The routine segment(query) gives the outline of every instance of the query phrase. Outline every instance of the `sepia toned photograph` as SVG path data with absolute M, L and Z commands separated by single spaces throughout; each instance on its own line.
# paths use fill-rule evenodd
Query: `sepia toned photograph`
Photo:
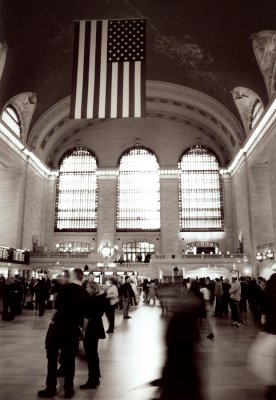
M 74 399 L 79 400 L 276 400 L 276 4 L 273 0 L 0 0 L 0 388 L 0 400 Z

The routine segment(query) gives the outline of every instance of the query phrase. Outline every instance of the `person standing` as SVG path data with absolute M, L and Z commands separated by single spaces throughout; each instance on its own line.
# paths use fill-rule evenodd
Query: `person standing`
M 100 364 L 98 352 L 98 345 L 99 339 L 104 339 L 106 337 L 102 320 L 102 316 L 105 311 L 106 297 L 106 293 L 100 293 L 100 287 L 96 282 L 88 281 L 86 288 L 87 291 L 90 296 L 89 303 L 88 312 L 86 316 L 84 327 L 84 339 L 83 341 L 85 352 L 88 368 L 88 379 L 86 383 L 80 386 L 80 389 L 95 389 L 100 383 Z
M 221 307 L 221 299 L 223 292 L 221 279 L 217 278 L 215 280 L 215 287 L 214 291 L 215 299 L 215 307 L 214 316 L 216 317 L 220 317 L 222 316 Z
M 229 290 L 230 296 L 229 303 L 231 311 L 232 317 L 232 324 L 238 327 L 242 325 L 243 324 L 241 319 L 240 318 L 238 308 L 239 302 L 241 298 L 241 288 L 240 283 L 237 279 L 237 277 L 232 277 L 232 281 L 231 286 Z
M 128 315 L 129 311 L 132 299 L 135 297 L 132 287 L 130 283 L 130 277 L 128 276 L 125 277 L 125 282 L 122 286 L 122 290 L 123 306 L 123 317 L 124 319 L 128 319 L 132 318 Z
M 41 278 L 37 283 L 35 286 L 35 291 L 37 307 L 38 307 L 39 316 L 43 316 L 45 309 L 45 304 L 47 299 L 49 295 L 49 291 L 48 286 L 46 282 L 45 278 Z
M 38 397 L 46 398 L 55 396 L 57 393 L 56 387 L 57 383 L 57 364 L 60 350 L 63 355 L 64 383 L 64 398 L 71 398 L 74 394 L 75 359 L 79 346 L 79 338 L 80 328 L 83 324 L 83 319 L 87 313 L 89 301 L 89 295 L 82 286 L 83 272 L 78 268 L 73 271 L 73 279 L 68 283 L 62 286 L 57 296 L 55 303 L 56 312 L 51 322 L 46 335 L 45 345 L 48 362 L 47 367 L 46 388 L 37 392 Z
M 118 296 L 119 294 L 118 289 L 116 284 L 116 280 L 114 277 L 110 277 L 108 282 L 109 284 L 106 293 L 107 304 L 106 309 L 106 315 L 109 322 L 109 326 L 107 331 L 105 332 L 109 333 L 113 333 L 114 332 L 115 318 L 115 310 L 117 306 L 118 302 Z

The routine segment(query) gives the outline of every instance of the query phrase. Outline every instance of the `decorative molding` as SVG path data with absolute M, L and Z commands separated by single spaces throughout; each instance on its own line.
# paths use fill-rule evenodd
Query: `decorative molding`
M 70 103 L 70 95 L 52 106 L 47 112 L 42 115 L 40 119 L 36 122 L 29 135 L 28 139 L 28 143 L 31 148 L 35 149 L 40 136 L 45 135 L 45 130 L 47 131 L 46 134 L 55 126 L 62 120 L 66 120 L 66 123 L 69 115 Z M 57 124 L 55 121 L 58 120 Z
M 214 142 L 215 142 L 224 158 L 223 163 L 224 164 L 225 164 L 229 163 L 231 159 L 231 155 L 230 153 L 225 146 L 222 140 L 218 137 L 210 130 L 194 120 L 181 116 L 177 116 L 173 114 L 165 113 L 157 113 L 151 112 L 146 115 L 149 117 L 154 117 L 166 119 L 180 123 L 189 126 L 202 133 L 208 137 Z
M 6 58 L 8 47 L 6 43 L 7 42 L 2 42 L 4 43 L 0 43 L 0 81 L 3 73 L 3 71 L 5 66 Z
M 262 106 L 264 110 L 264 106 L 261 99 L 255 92 L 248 88 L 244 87 L 235 87 L 232 92 L 233 99 L 241 117 L 247 137 L 252 128 L 251 127 L 252 119 L 252 115 L 255 105 L 258 101 Z
M 147 97 L 158 97 L 168 99 L 170 99 L 176 107 L 182 104 L 193 106 L 197 109 L 207 113 L 220 122 L 220 124 L 226 128 L 233 136 L 240 145 L 245 138 L 245 134 L 241 125 L 232 113 L 224 106 L 219 102 L 210 96 L 196 90 L 186 87 L 169 83 L 157 81 L 147 81 L 147 92 L 146 90 Z
M 169 107 L 173 107 L 173 113 L 180 115 L 183 119 L 183 110 L 186 113 L 194 114 L 196 118 L 201 117 L 212 123 L 219 130 L 223 131 L 228 138 L 232 147 L 243 142 L 245 135 L 240 125 L 233 115 L 221 104 L 212 98 L 198 91 L 178 85 L 161 82 L 147 81 L 146 88 L 148 103 L 154 103 L 155 106 L 167 104 Z M 89 127 L 108 121 L 110 119 L 78 121 L 69 120 L 70 95 L 53 106 L 37 121 L 30 134 L 28 141 L 32 149 L 39 148 L 44 151 L 50 139 L 58 133 L 66 131 L 66 135 L 72 137 L 71 132 L 78 133 Z M 162 106 L 159 114 L 164 113 Z M 149 110 L 148 115 L 153 111 Z M 47 160 L 50 160 L 50 155 Z
M 25 142 L 28 135 L 29 128 L 35 109 L 37 102 L 37 97 L 35 92 L 25 92 L 16 95 L 7 101 L 3 109 L 5 109 L 8 105 L 12 105 L 17 112 L 20 121 L 21 131 L 21 135 L 24 142 Z
M 276 87 L 275 83 L 276 79 L 276 31 L 269 30 L 265 30 L 251 35 L 253 49 L 254 53 L 265 83 L 269 99 L 273 99 L 272 98 L 276 91 Z

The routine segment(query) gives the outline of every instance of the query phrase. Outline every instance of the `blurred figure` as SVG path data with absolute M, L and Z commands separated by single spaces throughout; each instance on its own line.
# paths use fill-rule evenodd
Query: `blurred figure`
M 229 290 L 230 296 L 229 302 L 232 316 L 232 325 L 234 325 L 238 327 L 244 324 L 243 323 L 240 317 L 238 307 L 241 296 L 241 288 L 240 283 L 237 279 L 237 277 L 232 277 L 232 281 L 231 286 Z
M 165 338 L 167 351 L 166 352 L 166 359 L 161 378 L 152 382 L 152 385 L 158 385 L 160 392 L 159 399 L 164 400 L 204 400 L 201 392 L 202 384 L 199 371 L 199 367 L 197 358 L 196 345 L 199 340 L 199 329 L 198 320 L 201 310 L 201 303 L 197 297 L 190 291 L 182 297 L 180 295 L 180 287 L 170 287 L 170 294 L 168 290 L 170 307 L 172 315 L 168 325 Z
M 134 305 L 137 306 L 139 302 L 139 298 L 137 286 L 134 280 L 134 279 L 131 278 L 130 281 L 130 283 L 132 287 L 134 294 L 135 295 L 133 301 Z
M 88 281 L 86 289 L 90 296 L 89 303 L 84 326 L 84 342 L 83 340 L 88 369 L 88 379 L 86 383 L 80 386 L 80 389 L 95 389 L 100 383 L 100 364 L 98 352 L 98 343 L 99 339 L 103 339 L 106 337 L 102 320 L 102 316 L 105 311 L 106 295 L 103 291 L 101 294 L 99 285 L 95 282 Z
M 229 290 L 231 286 L 229 282 L 228 278 L 225 278 L 222 283 L 222 290 L 221 305 L 221 309 L 222 315 L 227 316 L 228 316 L 229 312 L 229 299 L 230 297 Z
M 213 324 L 211 318 L 211 311 L 210 298 L 211 294 L 209 289 L 207 287 L 204 279 L 201 279 L 200 282 L 200 291 L 202 294 L 204 302 L 205 308 L 205 319 L 208 331 L 208 335 L 207 336 L 208 339 L 214 339 L 214 329 Z
M 10 321 L 13 320 L 16 314 L 16 308 L 15 303 L 16 305 L 15 296 L 13 282 L 13 278 L 8 277 L 5 282 L 3 286 L 3 294 L 2 292 L 3 300 L 3 305 L 2 320 L 6 321 Z
M 148 301 L 149 305 L 152 299 L 153 300 L 153 304 L 155 304 L 156 300 L 156 285 L 154 281 L 152 280 L 149 285 L 148 297 Z
M 273 273 L 270 278 L 267 282 L 264 291 L 264 315 L 265 329 L 268 334 L 272 335 L 276 335 L 276 277 L 276 273 Z M 266 391 L 265 398 L 267 400 L 276 400 L 276 376 L 275 377 L 275 384 L 268 386 Z M 276 374 L 276 365 L 274 361 L 274 373 Z M 274 342 L 276 342 L 276 336 L 273 338 L 275 338 Z M 276 354 L 274 354 L 275 359 L 276 361 Z
M 118 289 L 116 284 L 116 280 L 114 277 L 110 277 L 107 283 L 108 283 L 108 287 L 106 291 L 106 300 L 107 298 L 106 310 L 105 310 L 107 318 L 109 322 L 109 326 L 107 331 L 105 332 L 109 333 L 113 333 L 114 331 L 115 319 L 115 310 L 117 306 L 118 302 L 118 294 L 119 296 Z
M 118 281 L 117 283 L 118 293 L 118 309 L 121 310 L 123 309 L 123 304 L 122 287 L 124 282 L 123 281 L 123 277 L 121 276 Z
M 255 279 L 253 279 L 249 281 L 248 292 L 248 300 L 249 306 L 253 319 L 253 321 L 257 324 L 259 324 L 261 320 L 261 308 L 262 296 L 261 287 L 260 287 Z
M 241 292 L 241 299 L 239 305 L 239 309 L 241 313 L 246 313 L 247 311 L 248 290 L 248 284 L 244 276 L 240 278 Z
M 149 282 L 147 278 L 146 277 L 143 281 L 142 285 L 143 293 L 143 300 L 144 302 L 148 302 L 149 286 Z
M 216 317 L 220 317 L 222 316 L 221 305 L 221 298 L 223 293 L 222 284 L 221 280 L 218 278 L 216 278 L 215 281 L 214 296 L 215 294 L 215 307 L 214 316 Z
M 157 285 L 157 297 L 159 301 L 162 311 L 162 313 L 170 311 L 169 310 L 168 303 L 166 294 L 166 290 L 168 287 L 168 283 L 162 278 L 158 284 Z

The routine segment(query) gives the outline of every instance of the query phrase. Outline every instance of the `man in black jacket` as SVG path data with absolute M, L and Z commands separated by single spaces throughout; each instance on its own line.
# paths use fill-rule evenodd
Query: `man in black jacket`
M 83 324 L 83 318 L 87 315 L 87 311 L 89 299 L 89 295 L 82 286 L 83 272 L 79 269 L 73 270 L 73 279 L 68 283 L 63 285 L 57 296 L 55 303 L 56 312 L 49 326 L 46 337 L 46 349 L 48 362 L 46 384 L 46 389 L 38 391 L 38 396 L 45 398 L 52 397 L 57 394 L 56 388 L 57 382 L 57 363 L 60 351 L 62 351 L 63 357 L 64 379 L 64 398 L 71 398 L 74 394 L 75 358 L 77 354 L 79 345 L 80 326 Z
M 125 277 L 125 282 L 122 286 L 122 290 L 123 306 L 123 317 L 124 319 L 128 319 L 131 318 L 128 314 L 130 307 L 132 299 L 136 298 L 130 283 L 130 277 L 128 276 Z

